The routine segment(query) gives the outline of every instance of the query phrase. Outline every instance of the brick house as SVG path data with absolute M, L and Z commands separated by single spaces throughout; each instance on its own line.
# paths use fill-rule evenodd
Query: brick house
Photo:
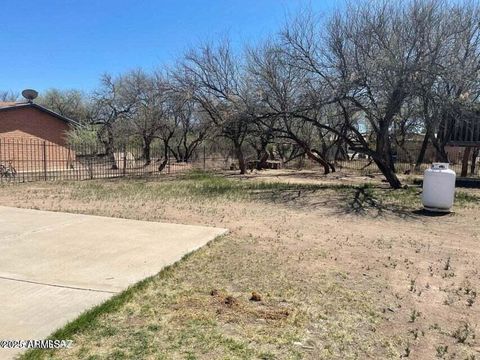
M 49 170 L 56 168 L 64 168 L 74 157 L 67 144 L 66 133 L 76 122 L 33 102 L 16 103 L 12 102 L 0 102 L 0 164 L 11 163 L 17 171 L 40 171 L 48 166 Z

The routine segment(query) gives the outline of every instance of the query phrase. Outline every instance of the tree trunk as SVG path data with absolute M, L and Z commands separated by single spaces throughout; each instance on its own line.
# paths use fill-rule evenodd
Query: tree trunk
M 468 163 L 470 155 L 471 147 L 466 147 L 464 151 L 462 162 L 461 177 L 466 177 L 468 172 Z
M 447 163 L 449 162 L 448 157 L 448 155 L 445 150 L 444 146 L 437 146 L 435 147 L 436 151 L 436 161 L 441 162 Z
M 107 158 L 111 165 L 111 169 L 114 170 L 119 169 L 115 160 L 114 149 L 114 139 L 113 134 L 110 128 L 107 128 L 107 141 L 103 143 L 105 144 L 105 149 Z
M 258 163 L 257 164 L 257 170 L 262 170 L 267 168 L 268 167 L 268 163 L 267 162 L 269 158 L 269 153 L 266 151 L 265 150 L 263 154 L 260 158 Z
M 387 181 L 393 189 L 397 189 L 401 188 L 402 185 L 400 181 L 392 168 L 384 161 L 380 158 L 374 155 L 373 159 L 380 170 L 385 177 Z
M 234 143 L 236 156 L 239 164 L 240 174 L 245 174 L 246 172 L 246 164 L 244 156 L 241 145 L 237 144 L 235 144 Z
M 377 134 L 376 145 L 376 152 L 371 154 L 374 161 L 379 169 L 385 177 L 387 181 L 393 189 L 398 189 L 402 186 L 400 181 L 395 173 L 392 150 L 389 138 L 388 127 L 388 122 L 384 121 L 380 123 L 379 130 Z
M 438 131 L 438 138 L 437 138 L 432 134 L 430 134 L 431 140 L 434 147 L 436 151 L 435 154 L 435 160 L 438 162 L 442 162 L 446 163 L 449 162 L 448 159 L 448 154 L 447 154 L 445 149 L 446 141 L 443 133 L 445 132 L 444 127 L 445 126 L 440 126 L 440 128 Z
M 474 148 L 472 154 L 471 160 L 470 173 L 471 175 L 475 175 L 476 165 L 476 160 L 479 154 L 480 150 L 480 148 Z
M 118 169 L 118 167 L 115 160 L 114 152 L 110 145 L 106 142 L 104 143 L 105 147 L 105 152 L 107 161 L 110 165 L 111 169 Z
M 348 154 L 344 147 L 343 142 L 339 141 L 337 145 L 335 154 L 334 159 L 336 161 L 341 161 L 348 160 Z
M 106 142 L 105 145 L 106 156 L 108 161 L 111 165 L 111 169 L 115 170 L 118 169 L 117 162 L 116 164 L 114 150 L 112 145 L 108 142 Z
M 416 172 L 420 170 L 420 167 L 424 160 L 425 154 L 428 147 L 429 139 L 430 137 L 429 130 L 427 130 L 423 140 L 421 148 L 416 161 L 414 169 L 415 171 Z
M 170 150 L 170 152 L 173 156 L 174 157 L 176 162 L 182 162 L 182 156 L 179 152 L 175 151 L 173 147 L 169 148 Z
M 144 142 L 142 152 L 143 150 L 143 158 L 145 159 L 145 163 L 144 166 L 147 166 L 151 164 L 151 140 L 147 138 L 144 138 L 143 140 Z
M 324 147 L 325 152 L 324 150 L 321 154 L 318 150 L 314 149 L 312 149 L 310 150 L 314 153 L 326 163 L 327 163 L 328 166 L 330 171 L 333 172 L 337 171 L 336 170 L 334 164 L 328 161 L 323 154 L 326 154 L 326 151 Z
M 178 144 L 177 147 L 177 153 L 176 155 L 174 154 L 175 157 L 178 162 L 186 162 L 186 155 L 182 148 L 181 149 L 181 144 Z
M 159 172 L 163 171 L 166 166 L 168 162 L 168 158 L 166 157 L 159 166 L 158 170 Z
M 378 166 L 377 161 L 381 163 L 383 167 L 387 167 L 390 173 L 395 173 L 395 169 L 393 155 L 389 133 L 389 122 L 384 120 L 379 123 L 379 129 L 376 135 L 376 151 L 377 155 L 374 159 Z
M 264 139 L 260 139 L 260 147 L 254 146 L 257 154 L 256 170 L 262 170 L 267 168 L 268 166 L 267 161 L 269 158 L 269 154 L 267 150 L 268 143 L 269 142 Z
M 328 161 L 327 162 L 330 168 L 331 172 L 336 172 L 336 169 L 334 163 L 332 163 Z
M 325 161 L 317 152 L 316 154 L 311 151 L 312 150 L 307 147 L 304 147 L 305 152 L 309 158 L 317 162 L 321 165 L 323 166 L 325 175 L 330 173 L 330 167 L 327 161 Z
M 159 166 L 158 171 L 161 172 L 167 165 L 169 161 L 169 152 L 170 148 L 169 147 L 169 143 L 170 137 L 167 137 L 169 138 L 163 140 L 164 144 L 164 159 L 160 165 Z

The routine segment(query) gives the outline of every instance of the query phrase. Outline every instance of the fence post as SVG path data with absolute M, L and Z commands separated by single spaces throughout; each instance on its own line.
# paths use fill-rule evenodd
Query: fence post
M 205 143 L 203 146 L 203 169 L 205 172 L 206 168 L 206 152 Z
M 166 153 L 167 159 L 167 173 L 170 174 L 170 151 L 171 150 L 167 149 L 167 155 Z
M 46 141 L 43 141 L 43 159 L 44 181 L 47 181 L 47 156 L 46 145 Z
M 124 178 L 126 175 L 127 159 L 127 155 L 126 150 L 127 152 L 126 145 L 124 145 L 123 148 L 123 174 Z

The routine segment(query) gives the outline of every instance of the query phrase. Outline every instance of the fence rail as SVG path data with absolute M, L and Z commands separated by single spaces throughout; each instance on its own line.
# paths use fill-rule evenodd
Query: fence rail
M 152 147 L 148 162 L 145 157 L 141 146 L 130 145 L 124 146 L 118 146 L 114 149 L 107 151 L 104 146 L 90 146 L 86 145 L 76 146 L 63 145 L 34 139 L 10 139 L 0 138 L 0 182 L 23 182 L 61 180 L 81 180 L 122 177 L 129 176 L 158 176 L 166 174 L 180 173 L 195 168 L 209 170 L 218 170 L 230 168 L 232 160 L 219 156 L 208 156 L 203 149 L 187 162 L 177 161 L 170 154 L 166 154 L 160 149 Z
M 130 176 L 159 176 L 163 174 L 168 174 L 184 172 L 193 168 L 208 170 L 228 170 L 236 169 L 236 159 L 216 155 L 211 156 L 203 149 L 188 162 L 177 162 L 170 156 L 157 148 L 151 149 L 149 161 L 145 158 L 141 146 L 123 146 L 107 151 L 103 146 L 69 146 L 31 139 L 0 139 L 0 182 L 20 182 L 62 180 L 81 180 Z M 367 159 L 354 159 L 335 162 L 336 168 L 340 170 L 365 174 L 380 172 L 375 164 Z M 278 161 L 274 162 L 276 167 L 299 168 L 315 168 L 319 165 L 303 158 L 284 164 Z M 400 160 L 396 165 L 397 173 L 403 173 L 413 171 L 413 165 Z M 461 159 L 453 159 L 451 166 L 458 174 L 461 170 Z M 422 164 L 421 172 L 430 165 Z M 475 174 L 478 175 L 478 166 Z
M 365 175 L 376 173 L 381 173 L 375 162 L 368 159 L 353 159 L 351 160 L 342 160 L 332 161 L 335 167 L 336 171 L 343 171 L 357 173 Z M 415 165 L 404 160 L 399 160 L 395 162 L 395 170 L 397 174 L 422 174 L 425 170 L 431 166 L 431 162 L 427 162 L 421 163 L 419 167 L 415 169 Z M 304 159 L 287 165 L 286 167 L 293 169 L 322 169 L 318 163 L 308 159 Z M 462 167 L 462 160 L 460 156 L 458 157 L 451 157 L 449 164 L 451 169 L 455 171 L 458 177 L 461 173 Z M 468 162 L 468 170 L 467 172 L 469 177 L 480 177 L 480 160 L 476 158 L 473 172 L 471 172 L 472 166 L 472 158 Z

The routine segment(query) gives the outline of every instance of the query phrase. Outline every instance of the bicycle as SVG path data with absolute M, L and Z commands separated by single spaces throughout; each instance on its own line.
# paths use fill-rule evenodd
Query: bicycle
M 0 164 L 0 178 L 15 178 L 17 173 L 17 172 L 11 161 L 10 162 L 9 160 L 8 165 Z

